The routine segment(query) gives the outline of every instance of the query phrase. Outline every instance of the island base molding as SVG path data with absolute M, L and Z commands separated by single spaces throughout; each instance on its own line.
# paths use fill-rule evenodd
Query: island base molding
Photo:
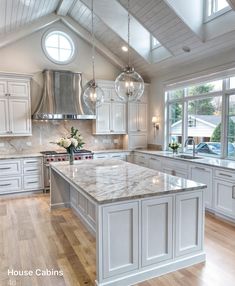
M 206 254 L 205 253 L 202 253 L 195 255 L 192 257 L 190 257 L 169 263 L 143 271 L 137 273 L 131 274 L 121 278 L 115 280 L 111 280 L 106 282 L 100 283 L 97 281 L 95 281 L 95 285 L 98 286 L 123 286 L 123 285 L 127 286 L 132 285 L 154 278 L 173 272 L 199 263 L 205 262 L 206 258 Z

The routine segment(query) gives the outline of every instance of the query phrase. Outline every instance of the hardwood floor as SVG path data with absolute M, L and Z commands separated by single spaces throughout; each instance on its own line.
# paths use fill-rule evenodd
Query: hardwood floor
M 0 198 L 0 286 L 10 285 L 33 286 L 63 286 L 61 285 L 71 286 L 94 285 L 95 274 L 95 240 L 78 219 L 71 209 L 49 210 L 49 196 L 44 194 L 34 195 L 15 197 L 4 197 Z M 206 262 L 156 278 L 137 284 L 139 286 L 235 286 L 235 226 L 218 220 L 210 215 L 206 215 L 205 244 L 207 256 Z M 30 270 L 34 271 L 32 276 L 23 276 L 19 277 L 8 275 L 8 269 L 19 270 Z M 36 269 L 44 270 L 49 269 L 55 275 L 58 270 L 63 270 L 63 276 L 53 275 L 49 276 L 43 275 L 38 276 L 34 273 Z

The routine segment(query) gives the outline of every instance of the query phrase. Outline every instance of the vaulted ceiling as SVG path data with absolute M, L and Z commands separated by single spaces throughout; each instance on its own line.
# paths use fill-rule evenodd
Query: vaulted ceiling
M 176 69 L 212 54 L 218 54 L 222 51 L 233 49 L 235 42 L 235 11 L 230 11 L 228 17 L 234 17 L 234 22 L 230 20 L 230 30 L 226 29 L 222 30 L 213 36 L 213 23 L 201 24 L 201 32 L 197 33 L 175 7 L 178 0 L 130 0 L 130 12 L 133 18 L 139 22 L 145 29 L 161 43 L 162 47 L 169 55 L 157 61 L 151 61 L 149 56 L 145 57 L 132 45 L 131 54 L 132 62 L 137 71 L 147 80 L 153 76 L 159 74 L 172 68 Z M 0 47 L 19 39 L 56 21 L 61 20 L 87 41 L 91 41 L 90 33 L 91 27 L 91 21 L 90 0 L 0 0 Z M 102 10 L 97 14 L 95 10 L 95 33 L 97 49 L 107 57 L 112 62 L 120 68 L 127 62 L 127 54 L 121 50 L 122 46 L 126 45 L 127 38 L 123 37 L 113 28 L 112 19 L 105 20 L 105 14 L 102 18 Z M 110 7 L 120 5 L 120 14 L 123 8 L 127 9 L 127 0 L 95 0 L 94 1 L 95 8 L 99 5 L 107 3 Z M 123 30 L 127 30 L 126 23 L 120 22 L 120 26 Z M 190 52 L 183 51 L 183 46 L 190 47 Z M 221 18 L 217 25 L 222 25 Z M 139 38 L 140 44 L 142 39 L 140 34 Z M 159 53 L 164 53 L 160 49 Z M 199 4 L 202 0 L 198 0 Z

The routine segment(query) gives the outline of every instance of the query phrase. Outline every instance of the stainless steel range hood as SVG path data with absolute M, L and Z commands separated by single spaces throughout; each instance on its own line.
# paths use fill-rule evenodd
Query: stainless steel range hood
M 85 105 L 82 99 L 82 78 L 81 73 L 75 73 L 68 71 L 48 70 L 43 71 L 44 85 L 42 97 L 38 106 L 32 118 L 36 120 L 61 120 L 90 119 L 94 119 L 97 117 L 95 115 L 90 113 L 88 109 Z

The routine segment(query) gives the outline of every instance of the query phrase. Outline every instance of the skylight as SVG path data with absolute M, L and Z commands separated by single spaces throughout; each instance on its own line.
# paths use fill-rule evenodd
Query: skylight
M 218 16 L 226 12 L 231 9 L 229 5 L 226 0 L 205 0 L 206 2 L 206 20 L 209 20 Z

